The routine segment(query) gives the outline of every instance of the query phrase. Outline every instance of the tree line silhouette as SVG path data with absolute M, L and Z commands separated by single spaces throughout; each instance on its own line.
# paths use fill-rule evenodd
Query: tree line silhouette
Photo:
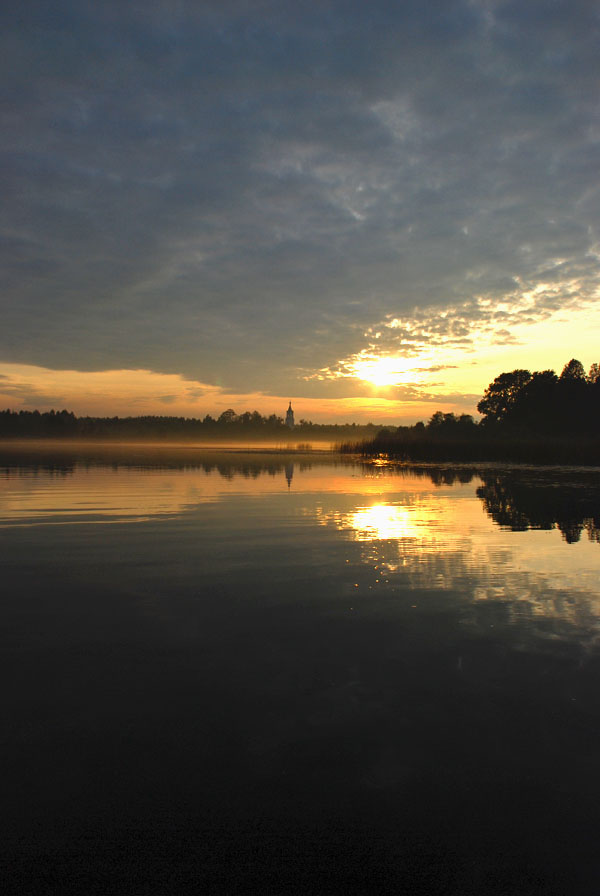
M 501 374 L 488 386 L 477 408 L 482 415 L 482 426 L 499 427 L 523 430 L 552 435 L 566 433 L 581 435 L 595 435 L 600 433 L 600 364 L 593 363 L 587 376 L 580 361 L 572 359 L 564 367 L 559 378 L 553 370 L 533 372 L 523 369 Z
M 282 442 L 305 440 L 340 440 L 346 438 L 373 438 L 381 428 L 381 424 L 318 424 L 302 418 L 292 431 L 286 426 L 283 417 L 273 414 L 264 417 L 257 411 L 238 414 L 231 407 L 215 418 L 208 414 L 203 419 L 170 416 L 108 417 L 79 417 L 67 410 L 45 412 L 0 410 L 0 438 L 28 438 L 167 441 L 197 441 L 274 440 Z
M 523 369 L 502 373 L 489 384 L 477 406 L 482 418 L 477 423 L 471 415 L 435 412 L 427 423 L 420 422 L 411 427 L 384 428 L 371 440 L 361 444 L 348 442 L 342 445 L 342 451 L 362 453 L 365 457 L 381 454 L 406 460 L 440 461 L 445 460 L 470 462 L 488 460 L 500 460 L 539 463 L 563 463 L 600 464 L 600 364 L 593 363 L 587 375 L 580 361 L 572 359 L 565 365 L 559 377 L 553 370 L 531 372 Z

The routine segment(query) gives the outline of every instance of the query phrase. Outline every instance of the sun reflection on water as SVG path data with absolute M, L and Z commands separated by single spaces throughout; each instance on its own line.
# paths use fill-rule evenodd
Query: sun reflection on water
M 419 548 L 426 550 L 457 525 L 458 507 L 438 496 L 407 493 L 402 501 L 387 501 L 380 499 L 371 504 L 362 504 L 347 510 L 318 508 L 317 516 L 321 525 L 332 525 L 349 534 L 357 541 L 371 543 L 374 548 L 378 542 L 397 543 L 410 543 L 411 551 Z M 473 510 L 478 511 L 477 504 L 462 501 L 460 511 L 460 532 L 471 529 L 474 523 Z
M 373 505 L 359 508 L 347 516 L 347 524 L 354 531 L 356 539 L 362 541 L 400 539 L 415 539 L 423 537 L 428 530 L 431 521 L 418 518 L 413 509 L 406 506 L 378 503 Z
M 375 539 L 382 541 L 390 539 L 418 538 L 420 533 L 414 517 L 406 508 L 382 503 L 380 504 L 373 504 L 369 507 L 361 507 L 350 515 L 349 523 L 359 541 L 371 541 Z
M 419 594 L 422 590 L 469 595 L 464 611 L 464 624 L 468 623 L 468 607 L 484 604 L 502 607 L 502 619 L 560 620 L 586 632 L 590 643 L 594 643 L 600 631 L 600 592 L 598 588 L 598 557 L 594 545 L 583 541 L 576 545 L 566 545 L 556 530 L 531 530 L 526 533 L 501 530 L 483 510 L 474 494 L 435 490 L 427 494 L 410 492 L 410 482 L 403 482 L 404 494 L 396 494 L 393 501 L 378 500 L 341 509 L 321 505 L 316 512 L 321 526 L 333 526 L 347 538 L 360 544 L 361 562 L 368 575 L 354 585 L 359 593 L 386 590 L 391 595 L 399 589 Z
M 535 484 L 488 475 L 451 478 L 451 471 L 430 471 L 425 475 L 397 468 L 361 467 L 332 460 L 327 463 L 269 456 L 251 457 L 214 455 L 172 468 L 73 464 L 55 469 L 6 466 L 0 480 L 0 528 L 66 523 L 143 522 L 159 518 L 184 519 L 202 536 L 209 516 L 206 505 L 220 506 L 229 528 L 262 519 L 266 527 L 280 527 L 293 546 L 314 527 L 335 530 L 348 545 L 344 560 L 352 568 L 350 588 L 374 592 L 386 589 L 390 595 L 408 591 L 468 595 L 470 605 L 502 605 L 505 613 L 569 620 L 589 632 L 600 630 L 599 550 L 595 534 L 600 528 L 595 522 L 591 537 L 568 542 L 553 524 L 554 516 L 541 516 L 532 498 L 557 501 L 553 489 L 534 489 Z M 595 491 L 572 487 L 574 507 L 585 522 L 593 510 Z M 523 527 L 517 499 L 530 501 L 531 528 Z M 328 564 L 336 564 L 336 551 L 327 554 L 330 539 L 317 539 Z M 346 576 L 337 569 L 333 578 L 344 590 Z M 516 506 L 508 514 L 509 497 Z M 580 494 L 589 494 L 583 507 Z

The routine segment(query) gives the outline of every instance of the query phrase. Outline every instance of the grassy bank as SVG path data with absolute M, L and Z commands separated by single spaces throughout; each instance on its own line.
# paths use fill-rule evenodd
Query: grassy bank
M 341 443 L 339 451 L 345 454 L 357 454 L 366 458 L 382 456 L 405 461 L 424 462 L 481 462 L 492 461 L 543 464 L 600 465 L 600 438 L 537 437 L 533 435 L 490 433 L 478 428 L 463 437 L 426 432 L 417 435 L 412 431 L 399 433 L 382 431 L 372 440 Z

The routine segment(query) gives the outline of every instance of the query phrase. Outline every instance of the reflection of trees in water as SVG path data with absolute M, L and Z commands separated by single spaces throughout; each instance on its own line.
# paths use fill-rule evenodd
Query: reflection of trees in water
M 399 465 L 395 462 L 385 462 L 381 463 L 365 462 L 360 463 L 360 467 L 363 472 L 372 474 L 376 471 L 404 479 L 427 479 L 437 486 L 451 486 L 457 483 L 466 484 L 470 483 L 474 476 L 478 475 L 478 469 L 473 467 L 453 466 L 424 466 L 412 464 Z
M 483 484 L 477 488 L 477 495 L 482 501 L 487 512 L 498 525 L 517 531 L 558 528 L 568 543 L 577 543 L 585 530 L 590 540 L 600 543 L 600 476 L 596 473 L 554 470 L 496 470 L 492 471 L 474 467 L 403 465 L 384 464 L 380 465 L 362 464 L 363 471 L 378 469 L 400 478 L 415 478 L 427 479 L 437 486 L 451 486 L 458 483 L 467 484 L 476 476 L 482 479 Z
M 240 476 L 246 479 L 251 479 L 255 480 L 264 475 L 269 475 L 274 476 L 284 471 L 285 465 L 282 463 L 266 463 L 260 464 L 244 462 L 233 463 L 228 461 L 224 463 L 223 461 L 211 463 L 201 463 L 188 468 L 201 470 L 207 474 L 217 473 L 223 478 L 230 481 Z
M 219 452 L 199 457 L 185 450 L 178 455 L 172 452 L 150 451 L 141 453 L 135 450 L 129 451 L 115 451 L 80 455 L 76 453 L 67 457 L 62 453 L 55 454 L 44 452 L 43 456 L 36 452 L 3 453 L 0 462 L 0 475 L 6 478 L 39 476 L 69 476 L 82 469 L 87 471 L 101 469 L 145 471 L 200 471 L 209 475 L 215 473 L 227 481 L 239 477 L 256 480 L 265 475 L 273 477 L 283 476 L 290 481 L 295 469 L 301 472 L 309 470 L 317 463 L 322 464 L 327 461 L 322 457 L 317 460 L 279 455 L 251 456 L 229 455 Z
M 556 473 L 532 476 L 515 471 L 510 473 L 482 473 L 483 484 L 477 489 L 477 495 L 482 501 L 487 512 L 498 525 L 517 531 L 558 528 L 568 543 L 579 542 L 583 530 L 587 532 L 589 539 L 600 543 L 600 482 L 597 476 Z
M 201 471 L 208 475 L 216 473 L 222 478 L 231 481 L 238 477 L 255 480 L 265 475 L 274 476 L 285 474 L 288 479 L 289 463 L 282 462 L 264 462 L 260 463 L 239 461 L 235 462 L 228 461 L 193 463 L 154 464 L 126 463 L 75 463 L 69 464 L 49 461 L 42 463 L 35 463 L 13 465 L 3 464 L 0 468 L 2 478 L 30 478 L 38 476 L 51 477 L 63 477 L 72 476 L 77 469 L 111 469 L 116 472 L 120 469 L 136 470 L 169 471 L 179 470 L 190 471 Z
M 73 475 L 75 471 L 75 463 L 54 463 L 50 462 L 36 465 L 10 464 L 3 462 L 0 466 L 0 477 L 6 480 L 11 479 L 29 479 L 41 476 L 45 478 L 57 478 L 62 479 Z
M 255 480 L 266 475 L 273 477 L 284 475 L 289 485 L 293 477 L 296 467 L 301 471 L 310 470 L 314 464 L 309 461 L 300 463 L 286 459 L 279 460 L 272 459 L 259 461 L 252 459 L 246 460 L 236 459 L 238 460 L 223 459 L 202 462 L 194 464 L 187 464 L 185 469 L 192 470 L 201 470 L 207 474 L 218 473 L 223 479 L 232 480 L 238 477 Z
M 460 468 L 453 470 L 449 468 L 443 468 L 439 469 L 433 469 L 429 472 L 429 476 L 432 482 L 436 485 L 453 485 L 456 483 L 467 484 L 472 481 L 474 474 L 473 470 L 466 468 Z

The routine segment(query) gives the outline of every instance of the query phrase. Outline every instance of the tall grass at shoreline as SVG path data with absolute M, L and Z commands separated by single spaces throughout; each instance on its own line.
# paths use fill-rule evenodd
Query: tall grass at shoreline
M 344 442 L 337 447 L 341 454 L 353 454 L 368 458 L 380 456 L 404 461 L 445 462 L 476 462 L 497 461 L 540 464 L 600 465 L 600 438 L 537 437 L 530 435 L 490 433 L 477 429 L 463 437 L 429 433 L 416 434 L 412 431 L 400 432 L 381 431 L 374 439 L 360 442 Z

